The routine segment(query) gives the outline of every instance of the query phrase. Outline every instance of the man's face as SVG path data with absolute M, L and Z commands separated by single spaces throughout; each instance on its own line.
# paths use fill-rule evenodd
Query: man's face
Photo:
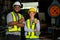
M 16 5 L 14 7 L 14 11 L 17 12 L 21 11 L 20 10 L 20 6 Z
M 30 12 L 29 15 L 30 17 L 34 17 L 35 15 L 35 13 L 34 12 Z

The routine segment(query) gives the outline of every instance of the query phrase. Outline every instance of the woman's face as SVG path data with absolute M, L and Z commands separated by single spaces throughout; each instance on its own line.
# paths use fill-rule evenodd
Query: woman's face
M 31 17 L 34 17 L 35 15 L 35 13 L 33 12 L 29 12 L 29 16 Z

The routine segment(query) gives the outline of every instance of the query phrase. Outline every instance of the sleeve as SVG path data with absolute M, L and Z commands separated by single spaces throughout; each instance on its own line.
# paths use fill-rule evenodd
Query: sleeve
M 40 31 L 40 24 L 39 19 L 36 25 L 36 28 L 39 33 Z
M 26 25 L 26 21 L 25 23 L 25 27 L 24 28 L 25 32 L 33 32 L 33 30 L 32 29 L 28 29 Z
M 12 16 L 10 12 L 7 16 L 7 24 L 12 21 Z

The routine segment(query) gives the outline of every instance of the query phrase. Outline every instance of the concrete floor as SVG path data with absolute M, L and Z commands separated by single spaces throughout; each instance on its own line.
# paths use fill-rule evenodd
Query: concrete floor
M 6 40 L 6 37 L 0 37 L 0 40 Z M 53 39 L 43 38 L 41 39 L 39 40 L 51 40 Z

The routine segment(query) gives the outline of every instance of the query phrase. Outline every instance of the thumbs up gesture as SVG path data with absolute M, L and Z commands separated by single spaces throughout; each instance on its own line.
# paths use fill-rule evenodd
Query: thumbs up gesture
M 34 19 L 34 23 L 37 23 L 38 19 Z

